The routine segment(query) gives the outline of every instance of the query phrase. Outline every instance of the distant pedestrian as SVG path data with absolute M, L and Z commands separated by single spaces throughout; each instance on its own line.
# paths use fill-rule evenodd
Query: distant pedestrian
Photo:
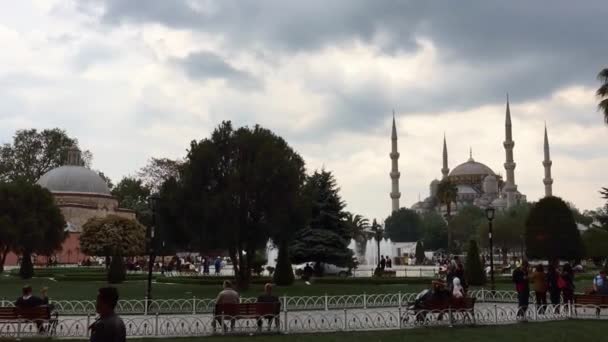
M 126 342 L 126 328 L 123 321 L 115 312 L 115 308 L 117 304 L 119 297 L 117 289 L 112 287 L 99 288 L 97 297 L 96 308 L 99 317 L 89 328 L 91 332 L 90 342 Z
M 220 275 L 221 271 L 222 261 L 221 263 L 221 258 L 218 256 L 215 261 L 214 264 L 215 269 L 215 273 L 216 275 Z
M 575 288 L 574 281 L 574 273 L 572 268 L 570 264 L 566 263 L 562 269 L 561 277 L 562 281 L 560 285 L 562 292 L 564 304 L 569 304 L 573 303 L 574 292 Z
M 558 261 L 554 261 L 548 265 L 548 271 L 546 277 L 550 301 L 552 305 L 556 306 L 560 304 L 561 300 L 561 288 L 559 287 L 559 283 L 560 276 L 559 272 L 557 268 Z
M 525 320 L 529 302 L 530 288 L 529 284 L 528 271 L 528 263 L 525 259 L 518 268 L 516 268 L 513 273 L 512 278 L 515 285 L 518 297 L 518 310 L 517 315 L 518 319 Z
M 386 267 L 390 269 L 391 267 L 392 269 L 392 260 L 391 258 L 387 256 L 386 261 Z
M 381 256 L 380 263 L 380 268 L 383 272 L 385 270 L 386 266 L 386 261 L 384 257 L 385 256 Z
M 544 268 L 542 264 L 538 264 L 536 268 L 534 273 L 532 274 L 531 279 L 535 293 L 536 302 L 537 308 L 538 313 L 542 314 L 546 311 L 547 299 L 547 281 L 546 276 L 544 272 Z

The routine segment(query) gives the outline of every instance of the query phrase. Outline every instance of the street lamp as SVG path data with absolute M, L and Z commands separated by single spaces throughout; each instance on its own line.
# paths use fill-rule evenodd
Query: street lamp
M 148 229 L 149 244 L 148 245 L 149 251 L 148 249 L 149 258 L 148 269 L 147 290 L 147 294 L 146 296 L 149 301 L 151 299 L 152 281 L 152 274 L 154 263 L 155 253 L 154 243 L 156 219 L 156 212 L 159 200 L 160 200 L 158 194 L 152 194 L 149 199 L 149 203 L 152 214 L 152 219 Z
M 494 269 L 493 246 L 493 229 L 492 222 L 494 218 L 495 214 L 495 210 L 493 207 L 490 207 L 486 208 L 486 216 L 488 220 L 489 228 L 488 237 L 489 237 L 490 259 L 490 264 L 491 286 L 491 290 L 493 291 L 495 290 L 494 273 Z

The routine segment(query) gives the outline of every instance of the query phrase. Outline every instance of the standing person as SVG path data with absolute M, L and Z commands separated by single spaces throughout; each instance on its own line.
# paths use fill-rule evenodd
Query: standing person
M 567 263 L 563 265 L 561 276 L 562 282 L 561 287 L 563 296 L 563 300 L 565 304 L 569 304 L 573 303 L 573 299 L 575 287 L 574 282 L 574 274 L 571 264 Z
M 546 276 L 544 272 L 544 268 L 542 264 L 538 264 L 531 278 L 531 279 L 535 293 L 537 309 L 537 313 L 544 314 L 546 310 L 547 300 L 546 296 L 547 294 L 547 281 Z
M 88 328 L 91 330 L 90 342 L 126 342 L 126 328 L 123 321 L 115 312 L 115 308 L 117 304 L 119 297 L 117 289 L 113 287 L 99 288 L 96 303 L 96 310 L 100 317 Z
M 517 317 L 522 320 L 525 320 L 526 314 L 527 309 L 529 304 L 529 298 L 530 290 L 528 274 L 528 264 L 527 260 L 524 260 L 519 267 L 514 270 L 512 277 L 515 284 L 518 297 L 518 308 Z
M 593 283 L 593 290 L 594 294 L 603 295 L 608 295 L 608 281 L 607 277 L 606 270 L 601 270 L 598 275 L 594 278 Z
M 210 266 L 209 257 L 205 257 L 203 261 L 203 274 L 205 275 L 209 275 L 210 271 Z
M 218 256 L 215 261 L 214 264 L 215 269 L 215 273 L 216 275 L 220 275 L 221 269 L 221 258 Z
M 380 263 L 380 268 L 383 272 L 385 270 L 386 266 L 386 261 L 384 257 L 385 256 L 381 256 Z
M 388 256 L 387 255 L 386 262 L 386 267 L 390 269 L 392 268 L 392 261 L 390 257 Z
M 548 271 L 546 277 L 550 300 L 553 306 L 558 306 L 560 303 L 561 294 L 561 290 L 559 284 L 560 275 L 556 265 L 560 262 L 556 260 L 549 264 Z

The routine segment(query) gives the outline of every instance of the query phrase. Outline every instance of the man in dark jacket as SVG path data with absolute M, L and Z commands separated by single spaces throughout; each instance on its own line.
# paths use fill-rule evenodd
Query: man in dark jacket
M 517 313 L 517 317 L 524 320 L 529 303 L 530 288 L 528 274 L 528 263 L 525 259 L 520 266 L 514 270 L 512 277 L 515 284 L 518 297 L 518 304 L 519 308 Z
M 44 300 L 36 296 L 32 295 L 32 287 L 29 285 L 25 285 L 22 289 L 22 296 L 17 299 L 14 305 L 18 308 L 32 308 L 44 305 Z

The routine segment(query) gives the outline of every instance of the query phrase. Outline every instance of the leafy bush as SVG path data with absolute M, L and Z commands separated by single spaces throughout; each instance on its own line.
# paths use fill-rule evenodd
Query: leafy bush
M 285 245 L 284 247 L 279 249 L 279 253 L 277 257 L 277 262 L 276 269 L 273 276 L 274 283 L 280 286 L 287 286 L 293 284 L 295 278 L 292 266 L 289 260 L 289 253 L 288 249 Z
M 122 256 L 113 256 L 108 273 L 108 282 L 111 284 L 115 284 L 122 283 L 126 278 L 126 268 Z

